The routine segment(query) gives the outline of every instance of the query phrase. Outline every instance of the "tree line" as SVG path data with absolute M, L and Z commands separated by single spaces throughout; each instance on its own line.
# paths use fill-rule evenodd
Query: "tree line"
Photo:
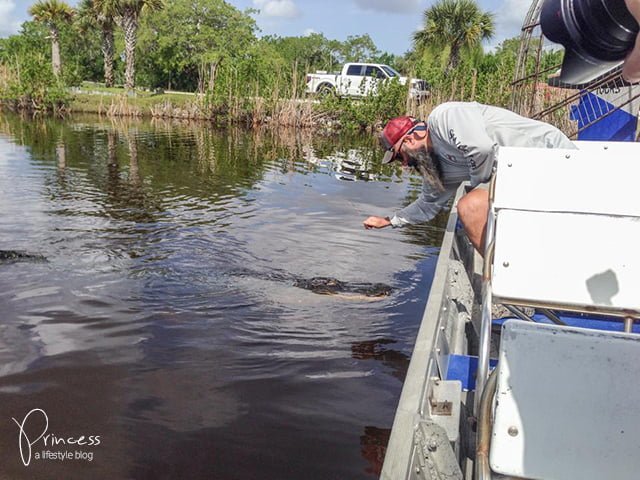
M 501 105 L 507 104 L 516 63 L 518 39 L 507 40 L 492 52 L 484 52 L 482 42 L 493 37 L 495 27 L 493 14 L 482 10 L 474 0 L 440 0 L 422 13 L 422 27 L 413 33 L 413 45 L 402 57 L 379 50 L 369 35 L 353 35 L 340 42 L 317 33 L 296 37 L 260 36 L 254 16 L 257 12 L 254 8 L 241 11 L 223 0 L 82 0 L 75 10 L 62 0 L 39 0 L 30 7 L 31 20 L 24 23 L 19 33 L 0 40 L 0 96 L 4 99 L 21 97 L 24 103 L 65 102 L 69 97 L 68 88 L 84 81 L 102 82 L 107 87 L 122 85 L 128 92 L 137 88 L 180 90 L 204 94 L 210 101 L 220 104 L 241 98 L 295 98 L 303 96 L 306 72 L 318 70 L 336 71 L 346 61 L 365 61 L 388 64 L 405 74 L 427 79 L 436 99 L 476 100 Z M 541 61 L 543 68 L 561 62 L 558 52 L 543 52 Z M 393 98 L 395 110 L 402 110 L 403 98 Z M 403 95 L 402 89 L 396 89 L 399 96 Z

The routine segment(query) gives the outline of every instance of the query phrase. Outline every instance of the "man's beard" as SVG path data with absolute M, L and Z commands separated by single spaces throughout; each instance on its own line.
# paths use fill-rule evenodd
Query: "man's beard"
M 415 150 L 406 152 L 409 157 L 408 165 L 414 168 L 422 177 L 425 183 L 431 186 L 435 191 L 444 191 L 444 187 L 442 183 L 440 174 L 439 167 L 433 157 L 428 151 L 426 146 L 422 146 Z

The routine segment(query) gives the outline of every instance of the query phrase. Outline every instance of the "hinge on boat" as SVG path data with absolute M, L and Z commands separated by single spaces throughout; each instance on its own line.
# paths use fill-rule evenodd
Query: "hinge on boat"
M 448 381 L 437 378 L 432 378 L 429 383 L 428 390 L 428 394 L 426 400 L 428 412 L 428 417 L 434 422 L 441 426 L 446 432 L 448 437 L 451 442 L 457 442 L 459 435 L 459 428 L 461 405 L 461 381 Z
M 453 402 L 439 394 L 442 390 L 441 385 L 443 382 L 439 380 L 435 380 L 433 384 L 433 388 L 429 389 L 429 397 L 430 413 L 434 415 L 451 416 L 453 412 Z
M 430 410 L 433 415 L 444 415 L 449 416 L 452 414 L 453 406 L 452 402 L 446 400 L 442 401 L 436 401 L 431 395 L 429 399 L 431 409 Z

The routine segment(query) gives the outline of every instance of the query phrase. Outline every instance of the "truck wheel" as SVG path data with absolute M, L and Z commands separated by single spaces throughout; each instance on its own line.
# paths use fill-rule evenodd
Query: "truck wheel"
M 332 85 L 326 84 L 322 84 L 318 87 L 317 91 L 317 95 L 321 97 L 333 96 L 335 94 L 335 90 Z

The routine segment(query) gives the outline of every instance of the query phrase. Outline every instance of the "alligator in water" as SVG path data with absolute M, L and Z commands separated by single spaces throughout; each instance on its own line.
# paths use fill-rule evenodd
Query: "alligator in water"
M 275 270 L 265 273 L 255 271 L 247 269 L 230 272 L 234 276 L 247 276 L 289 283 L 295 287 L 307 290 L 320 295 L 333 295 L 351 298 L 375 299 L 390 295 L 392 291 L 391 286 L 381 283 L 352 282 L 342 281 L 332 277 L 312 277 L 308 278 L 297 276 L 281 270 Z
M 36 254 L 30 254 L 24 251 L 10 250 L 0 250 L 0 263 L 5 264 L 3 263 L 28 262 L 44 262 L 47 260 L 44 256 Z
M 293 282 L 293 286 L 312 291 L 313 293 L 325 295 L 350 294 L 363 295 L 367 297 L 381 297 L 390 295 L 392 288 L 386 284 L 380 283 L 362 283 L 346 282 L 330 277 L 314 277 L 310 278 L 296 278 Z

